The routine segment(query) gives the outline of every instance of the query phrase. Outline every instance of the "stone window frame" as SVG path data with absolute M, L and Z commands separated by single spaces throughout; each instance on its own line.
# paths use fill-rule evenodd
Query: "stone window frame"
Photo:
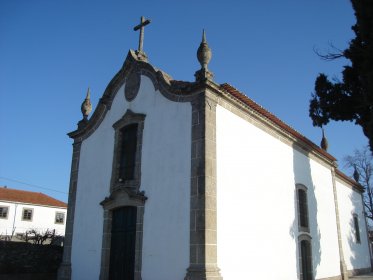
M 8 219 L 9 213 L 9 206 L 0 206 L 0 219 Z M 5 212 L 4 210 L 5 208 Z
M 62 226 L 65 222 L 65 212 L 57 211 L 55 213 L 55 224 L 62 224 Z M 57 217 L 58 215 L 62 215 L 62 222 L 57 221 Z
M 32 222 L 33 220 L 34 214 L 34 210 L 35 209 L 31 208 L 24 207 L 22 210 L 22 218 L 21 216 L 22 221 Z M 25 218 L 25 212 L 27 211 L 31 211 L 30 218 Z
M 104 209 L 104 218 L 103 231 L 102 246 L 101 259 L 100 280 L 109 280 L 110 260 L 111 237 L 112 219 L 113 210 L 123 207 L 132 206 L 137 208 L 136 226 L 135 249 L 135 265 L 134 280 L 141 280 L 142 256 L 143 229 L 144 211 L 145 202 L 147 198 L 143 192 L 135 192 L 129 188 L 120 188 L 113 191 L 110 196 L 105 198 L 105 200 L 100 203 Z
M 352 222 L 353 220 L 353 225 L 355 241 L 357 244 L 361 244 L 361 238 L 360 231 L 359 218 L 358 214 L 354 213 L 352 215 L 353 219 Z
M 312 238 L 309 234 L 305 233 L 298 235 L 298 243 L 299 253 L 298 251 L 299 257 L 299 262 L 298 260 L 299 266 L 299 279 L 302 279 L 303 272 L 302 269 L 302 258 L 301 245 L 302 241 L 304 241 L 308 242 L 309 245 L 310 255 L 309 254 L 310 264 L 312 269 L 311 273 L 312 273 L 311 279 L 313 279 L 314 270 L 313 267 L 313 263 L 312 242 Z
M 310 233 L 309 213 L 308 192 L 308 188 L 305 185 L 301 184 L 296 184 L 296 194 L 297 214 L 298 220 L 297 218 L 298 224 L 298 230 L 299 232 L 303 232 Z M 300 190 L 305 192 L 306 197 L 305 202 L 306 206 L 305 207 L 306 212 L 307 210 L 306 217 L 307 221 L 307 225 L 306 227 L 302 226 L 301 225 L 300 207 L 299 192 Z
M 141 183 L 141 160 L 142 142 L 144 126 L 145 116 L 144 114 L 139 114 L 135 113 L 128 109 L 120 120 L 113 124 L 113 128 L 115 129 L 114 152 L 112 170 L 111 185 L 110 190 L 111 192 L 116 189 L 124 187 L 132 188 L 138 191 Z M 120 171 L 121 146 L 122 140 L 122 129 L 127 126 L 133 124 L 137 124 L 137 135 L 136 152 L 135 161 L 134 178 L 131 180 L 120 181 L 119 175 Z
M 135 265 L 134 280 L 141 280 L 142 254 L 143 225 L 145 200 L 148 198 L 144 195 L 144 192 L 140 192 L 141 178 L 141 160 L 142 146 L 144 125 L 146 114 L 135 113 L 128 108 L 122 118 L 112 125 L 115 130 L 114 150 L 111 181 L 110 186 L 110 196 L 106 198 L 100 203 L 104 209 L 104 219 L 101 258 L 100 280 L 105 280 L 109 279 L 110 260 L 111 234 L 112 224 L 112 216 L 113 210 L 121 207 L 132 206 L 137 207 L 136 227 L 135 250 Z M 137 137 L 134 176 L 133 180 L 125 180 L 124 182 L 119 180 L 119 172 L 121 153 L 122 134 L 121 132 L 124 127 L 137 123 Z

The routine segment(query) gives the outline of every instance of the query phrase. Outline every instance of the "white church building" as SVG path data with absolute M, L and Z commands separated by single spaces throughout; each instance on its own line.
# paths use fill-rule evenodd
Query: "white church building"
M 79 123 L 77 129 L 68 134 L 74 141 L 63 261 L 59 270 L 59 279 L 88 280 L 100 279 L 153 280 L 230 280 L 253 279 L 273 280 L 348 279 L 349 275 L 371 271 L 371 255 L 369 249 L 362 197 L 363 188 L 337 169 L 336 159 L 326 151 L 326 138 L 322 149 L 229 84 L 216 84 L 207 66 L 212 55 L 204 35 L 197 54 L 201 67 L 196 73 L 194 82 L 178 81 L 151 65 L 142 49 L 141 38 L 137 52 L 130 50 L 123 66 L 108 85 L 91 117 L 87 118 L 91 110 L 89 92 L 82 106 L 83 119 Z M 142 19 L 141 32 L 147 22 Z

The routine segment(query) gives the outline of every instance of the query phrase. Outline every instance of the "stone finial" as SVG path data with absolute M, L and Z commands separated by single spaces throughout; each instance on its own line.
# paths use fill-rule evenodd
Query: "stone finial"
M 325 136 L 324 130 L 322 127 L 322 139 L 320 145 L 322 149 L 326 151 L 328 150 L 328 146 L 329 146 L 328 142 Z
M 329 146 L 327 138 L 325 137 L 325 133 L 323 127 L 322 129 L 322 139 L 320 145 L 322 149 L 326 151 L 328 150 L 328 146 Z
M 197 51 L 197 57 L 199 62 L 201 66 L 201 69 L 196 72 L 195 75 L 197 81 L 203 81 L 207 79 L 212 79 L 213 75 L 209 70 L 208 72 L 208 68 L 207 66 L 211 59 L 212 54 L 211 50 L 208 45 L 206 38 L 205 30 L 203 30 L 202 39 L 202 41 Z
M 86 97 L 81 106 L 81 111 L 83 115 L 83 119 L 87 120 L 88 116 L 92 110 L 92 105 L 90 101 L 90 88 L 88 87 L 87 93 Z
M 208 70 L 207 66 L 210 60 L 212 55 L 211 50 L 208 45 L 206 38 L 205 30 L 203 30 L 202 41 L 197 51 L 197 56 L 198 60 L 201 65 L 202 69 Z
M 356 182 L 359 183 L 359 178 L 360 176 L 357 170 L 356 165 L 354 165 L 354 170 L 353 177 Z

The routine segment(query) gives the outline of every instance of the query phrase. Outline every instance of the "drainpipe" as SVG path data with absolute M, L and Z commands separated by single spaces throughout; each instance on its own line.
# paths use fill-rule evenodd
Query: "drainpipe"
M 15 226 L 16 219 L 16 215 L 17 211 L 18 203 L 15 203 L 15 211 L 13 219 L 12 231 L 11 238 L 12 241 L 13 237 L 16 227 Z

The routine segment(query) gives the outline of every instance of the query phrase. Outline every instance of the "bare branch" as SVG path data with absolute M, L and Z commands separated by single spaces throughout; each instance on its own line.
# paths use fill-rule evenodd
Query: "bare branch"
M 366 147 L 360 150 L 355 150 L 354 154 L 344 158 L 344 166 L 348 168 L 352 174 L 356 168 L 359 175 L 359 183 L 363 186 L 365 190 L 363 199 L 364 201 L 366 216 L 369 220 L 370 224 L 373 224 L 373 187 L 372 180 L 373 172 L 372 174 L 373 166 L 373 157 L 369 150 L 369 147 Z
M 331 43 L 329 43 L 329 46 L 331 50 L 329 50 L 326 52 L 322 52 L 318 49 L 315 47 L 313 47 L 313 50 L 316 54 L 318 56 L 322 59 L 328 61 L 334 60 L 339 58 L 344 57 L 344 52 L 338 48 L 336 47 Z

